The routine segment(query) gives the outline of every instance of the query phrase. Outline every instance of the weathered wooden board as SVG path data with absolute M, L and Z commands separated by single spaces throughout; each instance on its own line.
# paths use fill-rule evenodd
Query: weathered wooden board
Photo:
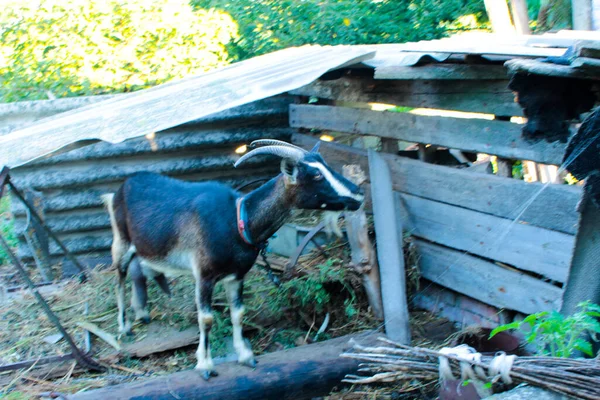
M 505 308 L 529 314 L 543 311 L 558 310 L 560 306 L 562 289 L 517 271 L 494 264 L 479 258 L 440 246 L 417 240 L 416 244 L 420 258 L 420 272 L 423 277 L 445 287 L 499 308 Z
M 426 310 L 438 316 L 446 318 L 451 321 L 457 323 L 464 328 L 470 326 L 480 326 L 486 328 L 494 328 L 499 325 L 511 322 L 507 315 L 509 313 L 500 311 L 498 309 L 473 298 L 458 293 L 450 289 L 438 285 L 428 280 L 422 280 L 419 292 L 415 294 L 413 301 L 413 305 L 417 308 Z
M 200 398 L 204 400 L 219 399 L 237 400 L 290 399 L 309 399 L 328 394 L 334 386 L 338 386 L 345 375 L 356 372 L 359 363 L 355 360 L 338 357 L 343 352 L 352 348 L 351 339 L 362 345 L 373 345 L 381 333 L 370 331 L 268 354 L 257 357 L 258 365 L 254 370 L 234 363 L 217 365 L 218 376 L 205 382 L 196 371 L 183 371 L 168 375 L 76 394 L 70 397 L 74 400 L 97 399 L 112 399 L 116 400 L 136 398 L 153 399 L 185 399 Z
M 403 248 L 402 229 L 400 225 L 401 220 L 400 216 L 396 216 L 396 207 L 389 168 L 380 154 L 371 149 L 368 154 L 371 173 L 371 188 L 375 231 L 377 239 L 377 255 L 381 276 L 386 277 L 381 282 L 381 290 L 383 305 L 386 334 L 392 339 L 406 345 L 411 344 L 410 333 Z
M 484 257 L 513 265 L 520 269 L 537 273 L 559 282 L 566 282 L 574 245 L 574 237 L 569 235 L 528 225 L 513 223 L 509 220 L 450 205 L 405 194 L 401 194 L 400 208 L 404 229 L 412 235 L 440 244 Z
M 375 71 L 374 79 L 418 80 L 507 80 L 507 70 L 503 66 L 497 65 L 457 64 L 438 63 L 440 64 L 428 64 L 420 66 L 389 66 L 377 67 Z
M 67 219 L 77 216 L 72 213 L 82 209 L 91 209 L 104 207 L 100 197 L 103 194 L 116 191 L 120 185 L 122 181 L 117 181 L 109 183 L 86 186 L 80 186 L 75 188 L 59 189 L 54 189 L 44 194 L 44 208 L 51 220 L 54 216 L 54 213 L 63 213 L 56 216 Z M 217 180 L 233 187 L 239 187 L 243 185 L 254 181 L 258 179 L 267 179 L 277 175 L 280 166 L 276 165 L 270 166 L 266 166 L 260 170 L 252 170 L 250 175 L 247 170 L 235 170 L 227 173 L 223 171 L 215 173 L 182 175 L 177 177 L 179 179 L 197 182 L 208 180 Z M 25 207 L 18 203 L 12 203 L 12 210 L 13 214 L 18 217 L 25 215 Z
M 575 68 L 569 65 L 561 65 L 543 62 L 537 60 L 516 59 L 505 62 L 505 65 L 511 73 L 518 73 L 516 72 L 528 73 L 558 77 L 583 79 L 596 80 L 600 80 L 600 74 L 598 73 L 598 69 Z
M 319 81 L 289 92 L 296 95 L 313 96 L 324 99 L 368 103 L 373 102 L 391 104 L 402 106 L 433 108 L 473 112 L 486 113 L 505 116 L 523 116 L 521 107 L 515 102 L 514 95 L 508 88 L 508 80 L 399 80 L 379 80 L 363 78 L 342 78 L 337 80 Z
M 514 219 L 519 215 L 519 221 L 533 225 L 573 235 L 577 232 L 579 217 L 576 208 L 582 193 L 581 187 L 564 185 L 529 183 L 514 179 L 482 174 L 473 174 L 467 170 L 429 164 L 406 158 L 388 154 L 383 155 L 392 171 L 394 190 L 433 200 L 474 210 L 504 218 Z M 339 168 L 345 164 L 360 164 L 363 169 L 368 170 L 365 151 L 340 144 L 322 142 L 320 150 L 327 162 Z M 307 135 L 295 134 L 292 142 L 310 150 L 317 139 Z
M 196 173 L 204 173 L 209 174 L 217 170 L 221 176 L 235 173 L 233 164 L 239 156 L 232 154 L 216 154 L 211 155 L 191 154 L 172 155 L 153 158 L 147 157 L 131 158 L 125 162 L 116 164 L 110 159 L 97 161 L 92 165 L 81 164 L 77 165 L 64 165 L 37 170 L 26 174 L 14 174 L 14 183 L 21 187 L 27 187 L 39 190 L 45 190 L 101 184 L 120 181 L 137 172 L 145 171 L 175 176 Z M 265 158 L 248 159 L 247 165 L 244 169 L 245 174 L 257 173 L 257 167 L 264 166 Z
M 542 141 L 535 143 L 528 142 L 521 137 L 522 125 L 502 121 L 414 115 L 410 113 L 385 112 L 345 107 L 300 105 L 290 105 L 290 126 L 300 128 L 311 128 L 384 137 L 419 143 L 432 144 L 461 150 L 491 154 L 514 159 L 535 161 L 540 163 L 561 165 L 567 144 Z

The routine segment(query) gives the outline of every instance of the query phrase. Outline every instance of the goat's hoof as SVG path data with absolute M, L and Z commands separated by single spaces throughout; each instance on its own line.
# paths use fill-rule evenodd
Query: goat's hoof
M 218 376 L 218 373 L 214 370 L 197 370 L 202 378 L 207 381 L 212 377 L 214 377 Z
M 257 365 L 257 362 L 255 358 L 253 357 L 244 361 L 240 362 L 240 364 L 254 369 Z

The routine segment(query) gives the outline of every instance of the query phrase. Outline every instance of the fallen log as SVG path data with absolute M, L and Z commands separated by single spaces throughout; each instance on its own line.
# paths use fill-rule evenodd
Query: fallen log
M 216 366 L 219 376 L 205 382 L 195 370 L 184 371 L 160 377 L 80 393 L 69 397 L 74 400 L 143 398 L 144 399 L 177 399 L 200 398 L 204 400 L 219 399 L 233 400 L 238 399 L 250 400 L 283 399 L 307 399 L 328 394 L 335 387 L 339 385 L 346 374 L 356 373 L 358 366 L 358 360 L 339 357 L 341 353 L 349 350 L 352 346 L 351 340 L 362 345 L 373 344 L 382 333 L 368 331 L 322 342 L 268 354 L 257 357 L 258 365 L 254 370 L 235 363 L 227 363 Z

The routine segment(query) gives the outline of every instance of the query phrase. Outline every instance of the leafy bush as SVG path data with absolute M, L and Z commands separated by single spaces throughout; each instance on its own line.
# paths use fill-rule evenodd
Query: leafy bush
M 338 0 L 258 0 L 250 1 L 214 0 L 191 0 L 192 4 L 199 9 L 207 9 L 214 8 L 231 15 L 239 27 L 239 37 L 227 48 L 236 61 L 287 47 L 309 44 L 329 45 L 395 43 L 439 38 L 451 31 L 477 28 L 487 19 L 483 2 L 472 0 L 423 0 L 403 1 L 381 0 L 377 1 L 365 0 L 356 1 Z
M 472 0 L 415 0 L 411 1 L 367 0 L 354 1 L 338 0 L 181 0 L 40 0 L 34 1 L 0 0 L 0 102 L 46 99 L 49 92 L 58 97 L 132 91 L 202 72 L 236 61 L 284 48 L 306 44 L 334 45 L 339 44 L 392 43 L 438 38 L 451 31 L 476 28 L 485 20 L 484 2 Z
M 30 100 L 47 98 L 47 90 L 58 97 L 96 94 L 112 91 L 126 92 L 206 71 L 227 64 L 229 57 L 224 45 L 237 37 L 237 26 L 228 14 L 214 10 L 201 9 L 193 10 L 186 0 L 41 0 L 30 2 L 19 0 L 0 0 L 0 101 L 6 102 L 24 99 Z
M 522 330 L 526 332 L 526 340 L 530 343 L 536 343 L 540 355 L 569 358 L 575 351 L 580 351 L 589 356 L 594 356 L 591 343 L 587 338 L 597 341 L 600 333 L 600 322 L 596 319 L 600 317 L 600 306 L 587 301 L 578 305 L 579 311 L 569 316 L 564 316 L 558 312 L 542 312 L 530 315 L 523 320 L 499 326 L 491 332 L 490 337 L 500 332 L 508 330 Z

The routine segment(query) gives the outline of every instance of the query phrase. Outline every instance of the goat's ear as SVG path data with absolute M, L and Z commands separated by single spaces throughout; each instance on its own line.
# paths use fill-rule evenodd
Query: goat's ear
M 319 149 L 321 141 L 319 140 L 314 146 L 311 150 L 311 153 L 318 153 L 319 151 Z
M 281 160 L 281 171 L 289 184 L 296 184 L 297 180 L 298 168 L 297 163 L 293 160 L 285 158 Z

